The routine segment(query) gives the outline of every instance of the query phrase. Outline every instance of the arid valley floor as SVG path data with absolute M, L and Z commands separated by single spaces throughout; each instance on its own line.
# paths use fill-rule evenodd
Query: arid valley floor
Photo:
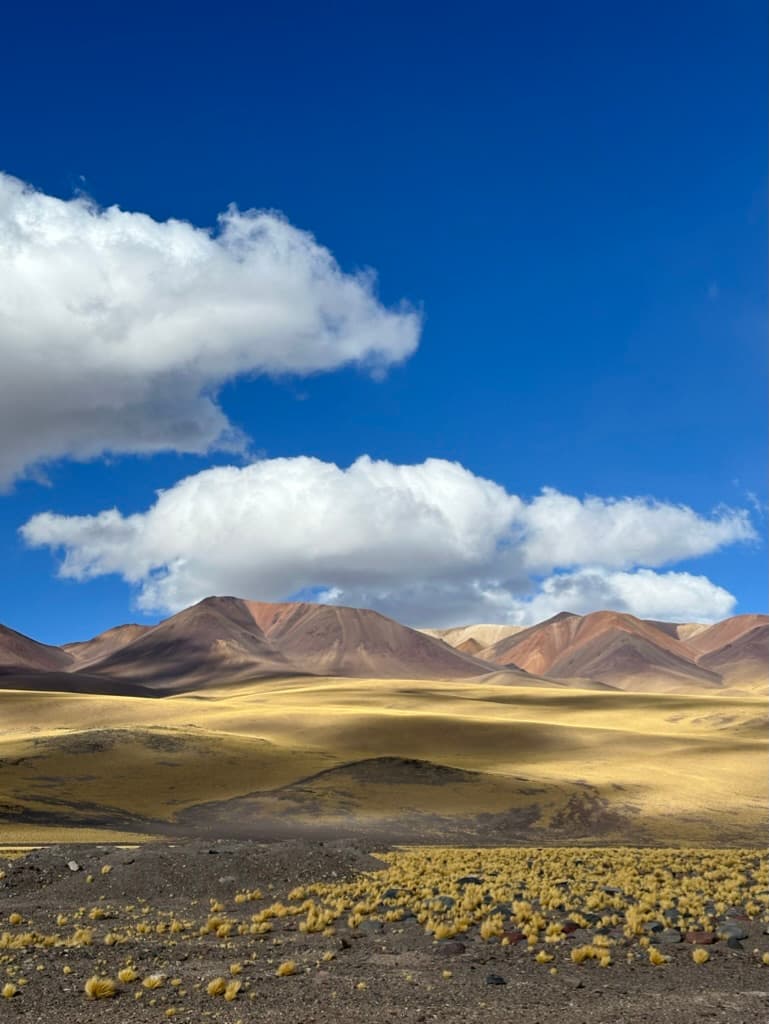
M 404 1020 L 638 1021 L 763 1020 L 769 988 L 769 881 L 764 847 L 767 821 L 766 616 L 746 616 L 713 626 L 649 623 L 612 613 L 559 617 L 526 630 L 486 626 L 427 636 L 371 613 L 304 605 L 267 606 L 218 597 L 151 627 L 121 627 L 92 641 L 53 649 L 7 629 L 0 633 L 0 984 L 0 1021 L 300 1021 Z

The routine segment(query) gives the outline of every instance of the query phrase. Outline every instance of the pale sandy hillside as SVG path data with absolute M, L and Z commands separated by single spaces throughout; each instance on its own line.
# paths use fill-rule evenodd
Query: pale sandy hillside
M 473 624 L 445 629 L 423 629 L 421 632 L 439 639 L 457 649 L 473 655 L 477 654 L 486 648 L 509 636 L 516 634 L 527 627 L 507 624 Z

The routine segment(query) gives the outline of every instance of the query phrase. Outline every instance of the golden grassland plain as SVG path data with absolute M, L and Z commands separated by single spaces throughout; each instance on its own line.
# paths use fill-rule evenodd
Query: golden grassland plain
M 239 821 L 289 818 L 295 822 L 392 822 L 412 815 L 435 818 L 436 837 L 448 822 L 490 816 L 491 829 L 499 816 L 521 815 L 535 834 L 589 838 L 597 828 L 603 841 L 641 840 L 659 843 L 753 843 L 763 841 L 768 797 L 766 699 L 747 695 L 676 695 L 530 687 L 488 682 L 318 678 L 266 681 L 156 699 L 13 691 L 0 692 L 0 756 L 2 771 L 0 842 L 27 843 L 58 839 L 57 829 L 92 829 L 101 824 L 118 833 L 142 834 L 143 824 L 199 820 L 220 827 L 235 810 Z M 419 771 L 397 759 L 422 761 Z
M 709 972 L 711 954 L 697 945 L 707 929 L 713 942 L 726 942 L 732 905 L 753 932 L 769 921 L 767 856 L 754 849 L 557 848 L 534 851 L 524 849 L 413 847 L 376 855 L 382 867 L 344 880 L 301 884 L 284 895 L 251 877 L 248 888 L 229 888 L 171 909 L 135 895 L 117 896 L 106 880 L 121 868 L 106 861 L 95 874 L 71 880 L 70 905 L 30 912 L 6 902 L 0 921 L 0 980 L 5 998 L 40 1006 L 49 972 L 68 975 L 61 1011 L 75 1013 L 79 1001 L 103 998 L 138 1001 L 170 1016 L 219 1005 L 212 1000 L 242 1003 L 261 998 L 269 979 L 283 978 L 288 986 L 307 974 L 330 980 L 346 971 L 337 937 L 374 925 L 378 942 L 407 933 L 405 943 L 437 944 L 458 938 L 486 947 L 512 947 L 508 970 L 527 960 L 543 976 L 605 969 L 626 963 L 653 972 L 676 960 Z M 453 982 L 454 972 L 435 960 L 421 962 L 420 978 L 404 971 L 406 981 L 427 987 Z M 687 940 L 676 948 L 657 945 L 661 922 L 672 909 Z M 740 960 L 740 972 L 766 970 L 769 954 L 757 947 Z M 357 963 L 356 989 L 367 988 L 366 965 Z

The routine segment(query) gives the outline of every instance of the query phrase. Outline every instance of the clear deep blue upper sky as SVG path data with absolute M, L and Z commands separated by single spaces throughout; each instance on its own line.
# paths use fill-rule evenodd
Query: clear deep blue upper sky
M 424 312 L 423 332 L 417 353 L 378 380 L 356 369 L 292 378 L 241 377 L 225 385 L 219 401 L 231 421 L 251 436 L 255 451 L 268 457 L 307 455 L 346 467 L 362 453 L 400 464 L 447 458 L 529 500 L 545 485 L 576 496 L 649 496 L 709 515 L 721 504 L 750 509 L 757 533 L 764 534 L 766 443 L 766 76 L 764 3 L 691 3 L 256 4 L 14 5 L 4 13 L 0 169 L 60 199 L 84 189 L 98 204 L 211 227 L 228 204 L 278 210 L 329 248 L 345 272 L 372 266 L 384 305 L 406 299 Z M 56 556 L 24 545 L 17 529 L 39 511 L 87 515 L 115 506 L 125 514 L 147 510 L 156 490 L 233 456 L 215 452 L 57 461 L 46 469 L 49 485 L 25 478 L 0 498 L 0 621 L 50 642 L 74 639 L 138 616 L 129 585 L 113 574 L 82 583 L 55 578 Z M 675 570 L 705 575 L 737 597 L 736 612 L 766 609 L 765 547 L 759 540 L 674 564 Z

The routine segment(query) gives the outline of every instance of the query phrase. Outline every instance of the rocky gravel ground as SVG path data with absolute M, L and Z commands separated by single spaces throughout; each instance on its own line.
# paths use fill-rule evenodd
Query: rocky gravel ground
M 600 855 L 577 851 L 518 850 L 511 853 L 406 850 L 384 863 L 364 843 L 293 841 L 265 844 L 241 842 L 156 842 L 133 848 L 91 845 L 47 847 L 0 863 L 0 1021 L 5 1022 L 224 1022 L 400 1022 L 518 1021 L 522 1024 L 727 1021 L 731 1024 L 763 1023 L 769 1015 L 769 927 L 764 859 L 750 851 L 713 853 L 704 859 L 655 856 L 648 862 L 630 853 Z M 636 872 L 644 889 L 632 889 L 635 860 L 647 873 Z M 704 906 L 705 919 L 697 921 L 693 906 Z M 659 891 L 657 906 L 642 894 Z M 728 870 L 717 871 L 718 856 L 724 856 Z

